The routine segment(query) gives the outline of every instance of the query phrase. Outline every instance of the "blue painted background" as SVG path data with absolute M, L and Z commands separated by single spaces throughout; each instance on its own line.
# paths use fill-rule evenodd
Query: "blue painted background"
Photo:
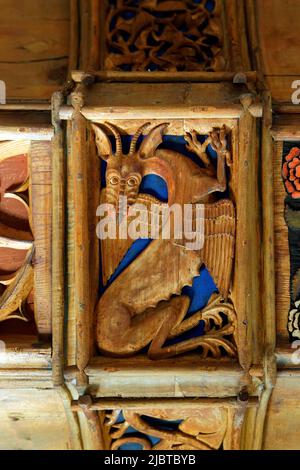
M 182 422 L 182 420 L 172 421 L 167 421 L 154 418 L 147 416 L 143 416 L 143 418 L 148 424 L 160 429 L 165 430 L 170 430 L 170 431 L 178 429 L 178 425 Z M 134 450 L 141 450 L 141 446 L 136 443 L 128 443 L 123 445 L 118 449 L 126 451 Z M 134 428 L 130 427 L 126 430 L 126 434 L 122 437 L 137 436 L 143 436 L 143 433 L 138 433 Z M 157 444 L 161 439 L 154 437 L 150 435 L 145 436 L 150 440 L 153 446 Z M 124 417 L 121 411 L 118 418 L 117 423 L 121 423 L 124 422 Z

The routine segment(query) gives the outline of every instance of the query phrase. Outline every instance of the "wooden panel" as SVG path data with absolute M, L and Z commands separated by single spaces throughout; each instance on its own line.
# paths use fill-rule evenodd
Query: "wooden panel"
M 279 335 L 286 338 L 287 336 L 287 320 L 290 304 L 290 298 L 289 294 L 290 290 L 290 263 L 288 237 L 288 230 L 284 218 L 284 201 L 286 194 L 281 174 L 282 162 L 282 143 L 277 143 L 275 146 L 273 170 L 274 178 L 274 217 L 275 239 L 275 278 L 276 300 L 276 311 L 277 331 Z
M 27 389 L 27 390 L 5 389 L 0 391 L 0 411 L 1 431 L 0 450 L 66 450 L 71 448 L 70 441 L 70 434 L 66 417 L 61 399 L 56 391 L 50 390 Z
M 35 245 L 34 278 L 34 297 L 36 325 L 40 334 L 51 334 L 51 246 L 52 208 L 52 193 L 51 189 L 52 185 L 51 176 L 51 142 L 35 142 L 31 144 L 30 154 L 31 174 L 31 202 L 33 226 Z
M 269 405 L 266 423 L 264 442 L 264 450 L 300 450 L 300 430 L 299 426 L 300 418 L 299 397 L 300 391 L 300 377 L 299 372 L 287 372 L 278 373 L 276 387 L 274 391 Z
M 299 57 L 300 49 L 300 38 L 298 32 L 298 28 L 300 17 L 300 4 L 298 0 L 264 0 L 256 0 L 256 6 L 258 14 L 258 22 L 260 45 L 263 57 L 264 67 L 266 75 L 300 75 L 300 64 L 296 57 Z
M 292 88 L 293 81 L 298 79 L 299 75 L 297 76 L 266 76 L 266 80 L 271 91 L 274 102 L 279 103 L 283 102 L 288 103 L 291 107 L 290 112 L 295 113 L 299 112 L 300 106 L 298 105 L 292 104 L 292 94 L 294 93 L 295 89 Z M 299 52 L 300 55 L 300 49 Z
M 0 44 L 0 79 L 6 82 L 8 100 L 48 100 L 56 89 L 63 84 L 66 78 L 68 66 L 69 42 L 69 0 L 49 0 L 45 2 L 41 0 L 25 0 L 21 2 L 13 2 L 9 0 L 0 0 L 1 11 L 0 26 L 1 35 Z
M 298 58 L 300 54 L 300 38 L 298 32 L 298 27 L 300 19 L 300 4 L 298 0 L 287 0 L 283 2 L 282 0 L 256 0 L 255 4 L 257 13 L 258 24 L 259 44 L 262 56 L 262 61 L 263 69 L 272 92 L 272 97 L 275 101 L 290 102 L 292 92 L 291 83 L 299 77 L 300 73 L 300 64 Z

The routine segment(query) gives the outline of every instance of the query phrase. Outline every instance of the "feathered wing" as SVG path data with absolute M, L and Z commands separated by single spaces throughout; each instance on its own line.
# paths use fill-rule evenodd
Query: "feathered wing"
M 204 239 L 204 244 L 202 249 L 198 253 L 200 263 L 204 263 L 212 276 L 219 292 L 227 299 L 230 283 L 234 256 L 235 236 L 235 212 L 233 204 L 230 200 L 222 200 L 215 203 L 204 205 Z M 106 284 L 115 271 L 133 243 L 131 238 L 122 239 L 118 238 L 112 239 L 101 240 L 102 266 L 103 283 Z M 153 214 L 153 204 L 161 209 L 168 206 L 149 194 L 140 194 L 136 200 L 136 204 L 140 204 L 144 206 L 146 214 L 145 221 L 147 220 L 148 238 L 151 238 L 151 221 L 155 220 L 155 214 Z M 186 245 L 186 241 L 175 240 L 175 244 L 182 244 L 183 250 Z M 158 223 L 158 231 L 161 233 L 162 219 L 160 215 Z M 128 225 L 135 218 L 128 217 Z M 143 225 L 143 216 L 140 220 L 140 224 Z M 101 199 L 105 200 L 105 193 Z M 194 209 L 193 214 L 197 214 Z
M 230 286 L 231 276 L 233 265 L 235 242 L 235 211 L 233 203 L 229 200 L 221 200 L 216 203 L 205 205 L 204 238 L 204 245 L 200 253 L 201 260 L 205 265 L 209 271 L 219 291 L 226 300 Z

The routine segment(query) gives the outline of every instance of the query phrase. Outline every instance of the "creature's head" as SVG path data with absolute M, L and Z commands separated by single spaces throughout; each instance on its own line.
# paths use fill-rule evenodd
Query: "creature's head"
M 145 172 L 146 161 L 153 156 L 156 149 L 162 141 L 164 132 L 168 124 L 160 124 L 154 127 L 144 139 L 137 150 L 137 143 L 146 128 L 149 127 L 150 123 L 145 124 L 139 128 L 133 137 L 131 143 L 128 155 L 123 153 L 121 135 L 115 126 L 105 123 L 105 127 L 110 130 L 115 139 L 115 152 L 113 153 L 110 139 L 102 128 L 96 125 L 92 125 L 96 138 L 96 143 L 99 155 L 107 164 L 106 174 L 107 202 L 116 205 L 120 196 L 126 196 L 128 205 L 134 204 L 138 195 L 141 182 Z

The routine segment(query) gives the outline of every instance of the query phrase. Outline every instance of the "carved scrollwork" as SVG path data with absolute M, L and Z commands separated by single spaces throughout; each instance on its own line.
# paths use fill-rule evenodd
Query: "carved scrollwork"
M 0 298 L 0 322 L 6 320 L 15 318 L 20 320 L 27 321 L 24 311 L 24 306 L 33 288 L 33 272 L 32 261 L 34 248 L 33 245 L 30 223 L 31 218 L 28 197 L 29 182 L 27 170 L 24 170 L 24 162 L 18 162 L 18 158 L 24 160 L 25 155 L 18 156 L 18 146 L 14 142 L 2 144 L 0 151 L 0 162 L 1 168 L 0 173 L 1 183 L 0 204 L 0 212 L 2 212 L 2 221 L 0 224 L 0 247 L 4 250 L 18 251 L 21 254 L 15 258 L 19 261 L 24 256 L 23 262 L 15 261 L 19 268 L 15 271 L 8 270 L 0 275 L 0 284 L 2 288 L 2 292 Z M 28 224 L 28 230 L 22 230 L 18 227 L 14 227 L 12 223 L 6 223 L 6 213 L 11 211 L 10 207 L 14 204 L 17 207 L 25 209 L 26 217 Z M 10 214 L 10 221 L 12 221 L 14 214 Z M 10 163 L 11 157 L 15 160 Z M 19 173 L 15 169 L 20 169 Z
M 219 71 L 225 69 L 225 62 L 222 53 L 222 26 L 220 14 L 220 1 L 216 0 L 210 2 L 189 0 L 172 1 L 166 0 L 117 0 L 110 2 L 106 22 L 107 52 L 105 62 L 105 69 L 113 70 L 152 71 L 152 70 L 167 71 Z
M 237 353 L 234 337 L 236 330 L 236 314 L 232 302 L 225 302 L 221 296 L 217 294 L 213 294 L 210 299 L 206 307 L 185 320 L 176 328 L 172 332 L 169 337 L 174 338 L 190 330 L 200 321 L 204 323 L 204 334 L 199 338 L 194 338 L 190 340 L 190 349 L 201 347 L 202 351 L 201 356 L 205 359 L 210 353 L 213 358 L 220 358 L 224 350 L 228 356 L 235 357 Z M 180 348 L 180 345 L 177 345 L 177 352 Z
M 221 448 L 226 434 L 228 423 L 228 413 L 226 409 L 218 408 L 203 408 L 196 410 L 139 410 L 135 411 L 121 410 L 106 413 L 105 427 L 107 428 L 111 441 L 111 450 L 122 450 L 126 445 L 138 446 L 145 450 L 217 450 Z

